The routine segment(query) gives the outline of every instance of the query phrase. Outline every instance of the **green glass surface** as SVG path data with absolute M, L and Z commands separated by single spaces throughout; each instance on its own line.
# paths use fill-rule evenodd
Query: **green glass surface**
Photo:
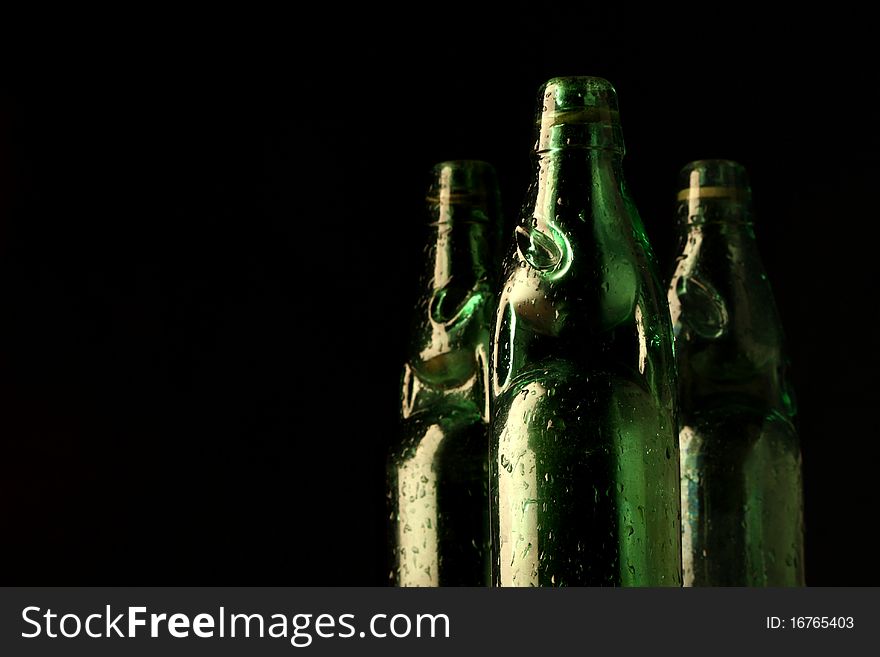
M 529 190 L 506 262 L 492 346 L 493 428 L 490 453 L 491 516 L 493 539 L 493 582 L 501 586 L 611 585 L 615 586 L 680 585 L 679 467 L 676 412 L 676 386 L 669 313 L 645 231 L 625 184 L 621 165 L 624 151 L 614 88 L 602 78 L 578 77 L 552 79 L 540 89 L 535 180 Z
M 680 382 L 680 426 L 684 586 L 798 586 L 804 584 L 801 460 L 799 443 L 794 423 L 794 397 L 786 379 L 787 364 L 782 331 L 773 296 L 756 244 L 749 185 L 744 167 L 727 160 L 703 160 L 684 167 L 677 206 L 682 248 L 669 289 L 669 301 L 674 327 Z
M 495 174 L 491 165 L 478 161 L 451 161 L 435 165 L 428 192 L 424 259 L 425 267 L 415 311 L 401 391 L 401 430 L 391 449 L 388 470 L 388 492 L 393 553 L 392 583 L 399 586 L 484 586 L 489 584 L 488 469 L 487 465 L 489 406 L 488 367 L 489 340 L 494 308 L 495 269 L 492 257 L 500 224 L 500 205 Z

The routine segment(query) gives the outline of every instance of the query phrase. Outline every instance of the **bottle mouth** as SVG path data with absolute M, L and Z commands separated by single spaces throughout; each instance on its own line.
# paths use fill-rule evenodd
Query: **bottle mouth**
M 540 91 L 541 109 L 538 118 L 539 123 L 545 120 L 552 120 L 558 117 L 565 117 L 578 122 L 595 122 L 601 120 L 614 120 L 618 119 L 616 90 L 610 82 L 604 78 L 591 76 L 554 77 L 543 84 Z
M 540 88 L 538 105 L 540 109 L 536 118 L 539 134 L 536 150 L 539 152 L 567 147 L 582 147 L 623 151 L 616 91 L 611 83 L 604 78 L 591 76 L 552 77 Z

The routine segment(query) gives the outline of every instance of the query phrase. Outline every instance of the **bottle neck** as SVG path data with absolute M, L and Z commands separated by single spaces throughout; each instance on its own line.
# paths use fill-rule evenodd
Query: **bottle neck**
M 516 247 L 526 262 L 551 280 L 563 279 L 569 271 L 577 251 L 592 252 L 605 251 L 601 244 L 617 240 L 620 229 L 626 230 L 625 223 L 631 217 L 623 193 L 620 153 L 611 150 L 582 148 L 561 148 L 537 153 L 537 174 L 525 200 L 521 224 L 516 231 Z
M 540 91 L 540 111 L 537 116 L 538 134 L 535 149 L 539 174 L 526 207 L 533 215 L 526 218 L 526 229 L 535 228 L 565 249 L 566 232 L 574 238 L 587 225 L 611 215 L 626 216 L 627 212 L 616 212 L 622 204 L 623 181 L 621 162 L 625 151 L 615 90 L 607 80 L 587 76 L 550 79 Z
M 537 179 L 534 187 L 533 226 L 543 231 L 549 227 L 560 230 L 577 231 L 584 225 L 589 224 L 596 216 L 603 217 L 605 212 L 594 212 L 598 208 L 620 205 L 624 182 L 622 171 L 622 153 L 611 149 L 589 148 L 578 146 L 541 151 L 537 155 Z
M 680 200 L 679 212 L 682 222 L 680 253 L 669 291 L 669 303 L 683 383 L 683 405 L 691 404 L 693 395 L 740 395 L 744 397 L 761 398 L 782 410 L 789 407 L 786 395 L 784 339 L 774 299 L 757 247 L 749 202 L 701 199 L 698 207 Z
M 695 190 L 686 189 L 679 193 L 677 211 L 679 227 L 679 255 L 673 281 L 680 283 L 694 277 L 711 279 L 714 287 L 721 286 L 725 288 L 733 281 L 747 275 L 760 285 L 764 282 L 765 276 L 755 240 L 751 203 L 746 190 L 727 187 L 705 187 Z M 748 303 L 748 296 L 741 294 L 742 290 L 728 289 L 725 295 L 727 303 Z M 670 298 L 673 323 L 677 322 L 681 309 L 678 298 Z
M 474 288 L 479 282 L 489 280 L 491 262 L 490 245 L 492 238 L 489 225 L 481 222 L 439 222 L 432 225 L 425 261 L 428 270 L 424 279 L 428 291 L 434 293 L 445 290 L 444 297 L 450 297 L 454 288 L 459 296 Z M 448 319 L 448 309 L 444 309 L 452 299 L 444 298 L 443 307 L 432 308 L 432 319 L 441 323 Z
M 495 199 L 487 199 L 476 194 L 429 195 L 427 199 L 429 220 L 419 298 L 414 317 L 414 335 L 420 336 L 414 343 L 414 360 L 428 361 L 437 356 L 459 350 L 472 351 L 481 325 L 485 324 L 483 314 L 489 306 L 494 273 L 494 260 L 492 256 L 497 240 L 500 224 Z
M 701 260 L 705 260 L 705 254 L 711 250 L 713 254 L 722 249 L 728 255 L 722 262 L 702 263 L 710 267 L 717 274 L 724 272 L 733 274 L 749 264 L 760 267 L 763 274 L 763 266 L 760 261 L 751 215 L 744 211 L 737 220 L 707 222 L 703 223 L 689 223 L 682 226 L 679 232 L 680 254 L 681 258 L 680 265 L 694 265 Z
M 404 401 L 403 412 L 404 418 L 439 403 L 437 396 L 452 390 L 449 402 L 479 409 L 482 416 L 488 417 L 486 403 L 478 386 L 485 358 L 478 355 L 488 353 L 488 327 L 492 286 L 491 282 L 492 266 L 490 245 L 496 225 L 478 221 L 439 221 L 431 225 L 432 232 L 425 253 L 426 268 L 414 314 L 409 353 L 405 370 Z M 459 216 L 472 211 L 460 209 Z
M 766 279 L 755 239 L 751 206 L 748 201 L 733 201 L 729 198 L 714 200 L 693 198 L 679 201 L 678 211 L 679 221 L 679 257 L 674 279 L 697 275 L 698 270 L 701 277 L 709 276 L 718 283 L 745 276 L 762 281 Z

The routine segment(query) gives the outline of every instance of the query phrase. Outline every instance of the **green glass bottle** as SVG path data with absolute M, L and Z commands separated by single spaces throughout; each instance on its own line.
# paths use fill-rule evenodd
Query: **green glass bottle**
M 680 585 L 679 468 L 676 429 L 676 386 L 669 313 L 645 231 L 625 184 L 622 168 L 624 150 L 615 90 L 607 80 L 591 77 L 553 78 L 542 87 L 539 99 L 536 179 L 528 193 L 510 253 L 506 258 L 493 342 L 493 431 L 490 456 L 494 584 L 504 586 L 616 585 Z
M 690 162 L 682 171 L 677 205 L 682 248 L 668 292 L 680 378 L 680 425 L 683 551 L 683 577 L 685 586 L 798 586 L 804 584 L 801 455 L 796 429 L 793 395 L 786 378 L 787 362 L 782 331 L 771 288 L 756 247 L 750 189 L 744 167 L 727 159 Z
M 489 414 L 488 357 L 495 288 L 493 255 L 500 228 L 500 202 L 494 169 L 485 162 L 465 160 L 440 163 L 434 167 L 427 197 L 428 212 L 425 265 L 402 383 L 401 432 L 390 453 L 388 494 L 390 503 L 393 552 L 392 583 L 400 586 L 485 586 L 489 584 L 488 471 L 488 428 Z

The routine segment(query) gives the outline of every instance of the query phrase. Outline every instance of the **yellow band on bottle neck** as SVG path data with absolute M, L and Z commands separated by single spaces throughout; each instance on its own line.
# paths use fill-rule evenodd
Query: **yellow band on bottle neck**
M 702 199 L 709 199 L 713 198 L 718 199 L 724 198 L 736 201 L 747 200 L 748 196 L 747 191 L 739 187 L 729 186 L 692 186 L 679 192 L 676 198 L 680 201 L 684 201 Z

